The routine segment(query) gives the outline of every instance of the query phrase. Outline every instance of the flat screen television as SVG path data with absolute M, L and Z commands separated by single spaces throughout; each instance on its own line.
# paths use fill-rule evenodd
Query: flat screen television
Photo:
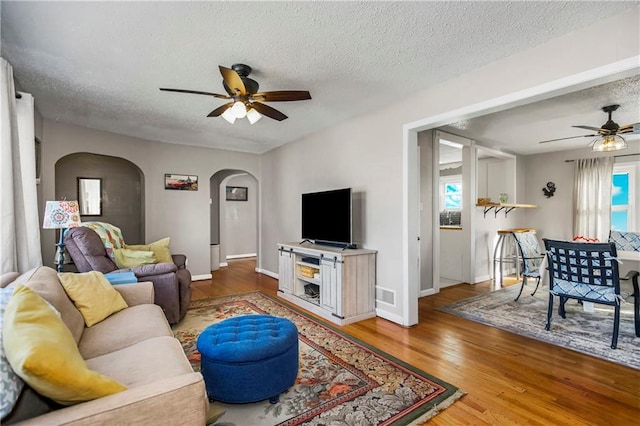
M 351 188 L 344 188 L 335 190 L 302 194 L 302 238 L 320 244 L 327 244 L 347 247 L 352 246 L 352 193 Z

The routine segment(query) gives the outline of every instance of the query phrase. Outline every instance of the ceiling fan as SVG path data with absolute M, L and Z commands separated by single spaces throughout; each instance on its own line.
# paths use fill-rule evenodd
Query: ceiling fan
M 581 125 L 576 125 L 571 127 L 589 130 L 596 132 L 591 134 L 552 139 L 539 142 L 541 144 L 571 139 L 589 137 L 598 137 L 587 145 L 587 146 L 603 140 L 605 144 L 608 139 L 612 145 L 614 143 L 614 139 L 620 139 L 620 143 L 624 143 L 624 147 L 621 147 L 609 149 L 597 149 L 594 146 L 594 151 L 603 150 L 610 150 L 626 148 L 626 142 L 618 135 L 630 133 L 640 133 L 640 123 L 637 123 L 621 126 L 612 120 L 612 113 L 618 109 L 620 105 L 615 104 L 602 107 L 601 110 L 608 114 L 608 121 L 598 128 L 596 127 Z
M 231 100 L 210 112 L 207 116 L 212 117 L 222 116 L 227 122 L 233 123 L 235 119 L 247 117 L 252 125 L 264 115 L 278 121 L 288 118 L 285 114 L 263 103 L 264 102 L 278 102 L 308 100 L 312 98 L 308 91 L 295 91 L 291 90 L 285 91 L 258 92 L 259 84 L 254 80 L 248 77 L 252 70 L 250 66 L 243 64 L 234 64 L 229 68 L 218 66 L 223 79 L 223 86 L 228 95 L 201 91 L 167 88 L 160 88 L 161 91 L 165 91 L 212 96 L 218 98 Z

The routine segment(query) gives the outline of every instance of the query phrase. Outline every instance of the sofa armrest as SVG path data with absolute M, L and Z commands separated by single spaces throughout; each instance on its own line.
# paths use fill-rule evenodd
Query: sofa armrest
M 143 424 L 159 424 L 176 425 L 180 424 L 197 425 L 205 425 L 208 408 L 208 404 L 203 379 L 201 373 L 190 373 L 175 377 L 167 378 L 101 398 L 67 407 L 18 423 L 20 425 L 66 424 L 81 425 Z
M 186 267 L 186 262 L 187 258 L 186 255 L 180 254 L 172 254 L 172 257 L 173 261 L 179 269 L 185 269 Z
M 170 263 L 157 263 L 155 264 L 146 264 L 133 267 L 131 270 L 137 277 L 143 277 L 147 276 L 160 275 L 177 271 L 177 265 Z
M 153 282 L 146 281 L 142 282 L 127 284 L 119 284 L 111 286 L 121 294 L 128 306 L 132 306 L 144 304 L 154 304 L 154 291 Z

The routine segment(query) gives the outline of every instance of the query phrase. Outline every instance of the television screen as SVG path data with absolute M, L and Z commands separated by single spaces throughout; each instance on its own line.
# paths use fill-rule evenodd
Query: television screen
M 302 238 L 319 242 L 328 242 L 352 244 L 352 203 L 351 188 L 345 188 L 336 190 L 302 194 Z

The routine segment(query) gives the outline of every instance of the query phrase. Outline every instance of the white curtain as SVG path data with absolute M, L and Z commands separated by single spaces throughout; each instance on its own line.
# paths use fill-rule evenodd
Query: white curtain
M 610 231 L 612 184 L 612 178 L 614 161 L 613 157 L 597 158 L 575 160 L 574 183 L 574 222 L 573 231 L 574 237 L 581 237 L 585 239 L 597 239 L 601 242 L 606 242 Z
M 12 67 L 5 59 L 0 58 L 0 178 L 2 183 L 0 195 L 0 273 L 13 272 L 23 272 L 43 264 L 40 243 L 40 228 L 37 197 L 34 123 L 34 102 L 31 94 L 21 93 L 21 99 L 16 99 Z

